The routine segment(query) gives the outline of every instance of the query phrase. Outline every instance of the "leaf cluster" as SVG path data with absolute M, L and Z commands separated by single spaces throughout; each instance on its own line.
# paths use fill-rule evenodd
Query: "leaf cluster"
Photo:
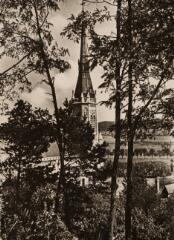
M 9 113 L 8 122 L 1 124 L 0 129 L 0 136 L 3 141 L 5 145 L 3 151 L 7 154 L 8 158 L 4 163 L 3 161 L 4 168 L 11 169 L 16 169 L 20 163 L 24 168 L 40 161 L 42 156 L 43 152 L 46 152 L 51 142 L 55 141 L 53 132 L 52 127 L 53 123 L 52 122 L 52 118 L 49 114 L 47 110 L 37 109 L 33 110 L 31 104 L 27 103 L 22 100 L 18 100 L 15 105 L 13 109 Z

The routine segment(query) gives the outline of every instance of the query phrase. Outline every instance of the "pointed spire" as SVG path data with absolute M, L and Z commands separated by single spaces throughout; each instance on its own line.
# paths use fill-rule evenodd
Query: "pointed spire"
M 82 22 L 81 37 L 81 42 L 80 57 L 80 63 L 82 68 L 83 66 L 83 64 L 88 63 L 88 57 L 87 59 L 88 54 L 87 45 L 87 39 L 86 28 L 84 20 L 85 14 L 85 10 L 84 8 L 85 4 L 83 0 L 82 1 L 82 19 L 83 17 Z M 84 70 L 86 69 L 81 69 Z M 80 66 L 79 67 L 80 69 Z
M 75 98 L 76 98 L 80 99 L 82 94 L 86 97 L 88 93 L 90 93 L 90 97 L 92 98 L 96 97 L 95 96 L 94 92 L 90 75 L 89 67 L 88 54 L 87 40 L 86 27 L 84 22 L 82 18 L 82 22 L 81 39 L 80 55 L 79 68 L 79 73 L 76 87 L 75 92 Z M 85 12 L 84 7 L 84 3 L 82 0 L 82 13 L 84 16 Z

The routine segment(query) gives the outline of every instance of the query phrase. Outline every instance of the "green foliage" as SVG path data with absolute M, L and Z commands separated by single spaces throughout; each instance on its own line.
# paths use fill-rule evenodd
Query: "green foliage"
M 159 176 L 163 177 L 171 175 L 170 168 L 166 163 L 160 162 L 143 162 L 141 163 L 136 163 L 134 167 L 134 175 L 135 177 L 148 178 L 155 178 Z
M 83 174 L 89 177 L 97 177 L 99 170 L 99 164 L 105 162 L 106 147 L 106 143 L 94 145 L 94 131 L 89 122 L 85 121 L 87 120 L 78 115 L 74 114 L 74 110 L 73 105 L 71 101 L 69 102 L 66 100 L 63 107 L 59 109 L 59 126 L 61 130 L 62 136 L 62 141 L 64 148 L 63 148 L 65 163 L 66 181 L 71 182 L 77 183 L 78 177 Z
M 149 178 L 155 178 L 159 176 L 162 177 L 169 176 L 171 173 L 170 168 L 167 164 L 162 162 L 158 162 L 146 161 L 146 162 L 142 160 L 142 162 L 138 162 L 134 164 L 133 173 L 133 177 L 142 179 Z M 112 161 L 106 161 L 105 165 L 104 166 L 101 170 L 101 173 L 103 174 L 103 178 L 105 175 L 105 179 L 111 176 L 112 165 Z M 126 165 L 126 163 L 124 162 L 120 162 L 119 165 L 119 169 L 118 176 L 121 177 L 125 177 Z
M 61 73 L 68 69 L 70 66 L 68 62 L 63 59 L 68 54 L 68 50 L 63 48 L 59 47 L 51 32 L 52 23 L 49 20 L 49 16 L 51 12 L 59 10 L 59 0 L 29 0 L 26 5 L 23 1 L 16 0 L 12 2 L 9 0 L 2 0 L 0 3 L 1 12 L 0 19 L 1 26 L 0 41 L 1 52 L 0 57 L 3 61 L 6 57 L 14 59 L 13 63 L 10 67 L 0 74 L 1 83 L 0 88 L 5 101 L 7 99 L 13 100 L 15 95 L 27 88 L 27 89 L 31 90 L 31 82 L 30 73 L 34 72 L 35 74 L 42 75 L 48 73 L 48 69 L 56 69 Z M 51 83 L 53 86 L 54 78 L 50 77 L 49 81 L 42 77 L 43 82 L 50 85 Z M 38 79 L 41 79 L 39 76 Z
M 133 215 L 133 220 L 132 235 L 133 239 L 138 240 L 161 240 L 168 239 L 168 235 L 165 230 L 161 226 L 156 224 L 155 219 L 149 214 L 148 216 L 144 214 L 144 212 L 139 209 L 135 209 Z
M 106 6 L 105 8 L 99 9 L 94 9 L 94 11 L 92 13 L 86 10 L 82 12 L 76 16 L 72 14 L 69 18 L 70 23 L 64 28 L 61 34 L 63 36 L 76 42 L 80 42 L 79 41 L 81 37 L 81 33 L 82 25 L 84 25 L 91 33 L 95 34 L 94 30 L 95 26 L 98 22 L 101 23 L 105 22 L 106 21 L 111 21 L 112 17 L 111 18 L 110 13 Z
M 140 168 L 140 165 L 136 170 L 136 175 L 133 176 L 133 195 L 132 202 L 133 214 L 132 233 L 133 239 L 157 239 L 161 240 L 165 239 L 169 239 L 170 230 L 170 224 L 168 221 L 171 210 L 167 209 L 167 205 L 173 206 L 167 204 L 161 200 L 159 195 L 156 192 L 156 182 L 154 186 L 149 186 L 146 180 L 146 176 L 157 177 L 159 173 L 163 176 L 168 175 L 168 169 L 165 164 L 157 163 L 152 162 L 148 166 L 147 162 L 144 166 L 144 168 Z M 143 170 L 145 167 L 145 171 Z
M 72 239 L 72 236 L 65 227 L 65 223 L 73 233 L 88 235 L 86 224 L 92 228 L 89 234 L 91 236 L 95 231 L 99 231 L 95 229 L 95 220 L 99 214 L 101 222 L 103 217 L 102 212 L 103 209 L 95 209 L 95 200 L 91 200 L 92 192 L 85 190 L 78 186 L 78 177 L 82 174 L 95 177 L 97 169 L 97 165 L 105 160 L 105 144 L 93 146 L 93 129 L 87 121 L 79 116 L 74 115 L 72 102 L 65 101 L 64 107 L 59 109 L 59 127 L 61 131 L 65 164 L 65 180 L 63 192 L 64 196 L 63 199 L 61 190 L 59 193 L 61 203 L 58 214 L 53 214 L 55 205 L 57 173 L 53 174 L 53 167 L 49 166 L 45 166 L 41 164 L 41 156 L 43 152 L 47 150 L 51 142 L 55 141 L 57 130 L 55 122 L 47 112 L 40 109 L 32 109 L 31 105 L 20 100 L 16 104 L 14 108 L 9 114 L 9 120 L 1 126 L 1 137 L 7 144 L 5 149 L 9 155 L 9 160 L 3 163 L 4 170 L 10 170 L 10 174 L 3 185 L 3 219 L 4 223 L 3 234 L 5 240 L 10 233 L 18 239 L 46 239 L 49 235 L 51 239 Z M 86 221 L 84 229 L 79 229 L 80 233 L 77 230 L 84 220 Z M 90 217 L 89 207 L 94 208 L 94 215 Z M 19 174 L 15 175 L 16 171 L 21 174 L 18 180 Z M 73 226 L 75 220 L 77 225 Z M 69 218 L 69 224 L 66 222 Z
M 50 239 L 54 240 L 57 239 L 64 240 L 68 239 L 69 240 L 73 239 L 73 235 L 68 231 L 60 216 L 54 214 L 51 207 L 53 203 L 54 195 L 54 190 L 52 185 L 42 185 L 42 187 L 37 188 L 34 193 L 32 189 L 30 201 L 30 207 L 26 206 L 26 202 L 21 203 L 19 208 L 17 212 L 14 211 L 14 207 L 15 207 L 11 198 L 13 196 L 12 189 L 9 192 L 9 188 L 4 188 L 3 194 L 2 223 L 2 236 L 4 240 L 8 239 L 12 240 L 13 239 L 32 239 L 30 240 L 38 239 L 43 240 Z M 23 186 L 23 190 L 25 191 L 26 186 Z
M 149 186 L 146 178 L 138 177 L 139 176 L 134 176 L 133 179 L 133 190 L 132 205 L 133 209 L 137 208 L 138 209 L 148 216 L 150 214 L 154 207 L 155 206 L 159 204 L 159 198 L 156 193 L 156 187 L 155 183 L 156 183 L 154 180 L 154 186 Z
M 50 144 L 54 139 L 51 128 L 52 119 L 47 110 L 35 109 L 33 110 L 31 104 L 27 103 L 22 100 L 18 100 L 13 109 L 9 113 L 8 122 L 1 124 L 0 129 L 0 138 L 4 141 L 5 145 L 4 150 L 8 157 L 5 161 L 1 163 L 4 171 L 11 171 L 17 170 L 21 167 L 21 173 L 25 168 L 30 168 L 32 164 L 35 164 L 40 162 L 43 152 L 46 152 Z
M 63 222 L 64 214 L 55 216 L 52 212 L 55 196 L 54 185 L 46 186 L 46 182 L 52 183 L 56 180 L 50 176 L 52 169 L 39 167 L 34 169 L 32 165 L 38 163 L 41 157 L 42 152 L 47 150 L 49 143 L 55 139 L 55 130 L 59 128 L 61 133 L 58 142 L 62 141 L 65 164 L 66 184 L 64 189 L 66 202 L 71 230 L 82 239 L 91 239 L 102 238 L 106 240 L 108 212 L 109 208 L 108 193 L 99 192 L 95 189 L 82 189 L 76 185 L 78 176 L 82 173 L 104 178 L 111 176 L 111 165 L 99 171 L 97 165 L 104 161 L 105 145 L 92 148 L 93 132 L 90 126 L 85 120 L 73 115 L 72 107 L 66 102 L 64 108 L 59 111 L 59 120 L 56 124 L 52 123 L 51 119 L 47 112 L 40 110 L 32 112 L 29 105 L 18 102 L 19 106 L 13 113 L 8 123 L 1 126 L 1 137 L 8 143 L 5 149 L 10 157 L 2 166 L 9 174 L 8 180 L 4 185 L 3 202 L 3 239 L 73 239 Z M 110 36 L 99 36 L 95 31 L 95 24 L 112 18 L 107 8 L 84 13 L 76 19 L 73 15 L 70 20 L 73 22 L 65 30 L 64 34 L 78 41 L 83 18 L 83 22 L 91 33 L 91 69 L 100 64 L 104 69 L 103 82 L 100 87 L 112 93 L 106 104 L 111 105 L 115 102 L 115 64 L 119 57 L 122 74 L 121 97 L 123 109 L 128 96 L 127 86 L 127 67 L 130 60 L 133 65 L 133 84 L 135 88 L 133 102 L 136 107 L 132 114 L 137 116 L 141 113 L 147 121 L 156 118 L 155 113 L 161 111 L 167 120 L 171 130 L 171 101 L 166 98 L 173 92 L 168 90 L 164 92 L 163 85 L 165 81 L 173 78 L 173 37 L 172 33 L 173 19 L 173 9 L 172 0 L 162 1 L 142 1 L 132 0 L 133 18 L 132 26 L 133 38 L 132 52 L 127 48 L 129 40 L 128 34 L 127 5 L 123 5 L 121 28 L 120 55 L 117 54 L 117 40 L 114 34 Z M 50 30 L 51 25 L 48 20 L 48 15 L 51 10 L 58 10 L 58 0 L 40 0 L 18 1 L 2 0 L 0 4 L 1 11 L 0 20 L 1 25 L 0 42 L 2 48 L 1 57 L 8 56 L 18 60 L 17 64 L 0 75 L 1 80 L 1 89 L 9 98 L 9 85 L 12 94 L 15 85 L 19 84 L 23 90 L 24 85 L 31 87 L 28 77 L 29 73 L 34 71 L 38 74 L 47 74 L 47 79 L 42 80 L 50 86 L 53 94 L 54 90 L 54 79 L 49 74 L 49 70 L 57 68 L 60 72 L 64 72 L 70 65 L 63 59 L 68 50 L 59 48 L 54 40 Z M 152 189 L 147 186 L 145 178 L 168 175 L 168 170 L 163 164 L 149 163 L 135 164 L 133 175 L 134 187 L 133 239 L 137 240 L 144 239 L 160 240 L 168 238 L 168 229 L 164 223 L 168 215 L 172 223 L 171 211 L 173 213 L 170 200 L 168 205 L 159 204 Z M 116 216 L 117 224 L 115 235 L 117 239 L 124 239 L 124 209 L 121 203 L 118 203 Z M 24 183 L 21 187 L 20 201 L 16 209 L 15 204 L 15 188 L 16 181 L 11 174 L 11 170 L 16 170 L 20 173 L 25 173 L 23 177 Z M 153 100 L 150 108 L 143 112 L 142 107 L 149 99 Z M 153 82 L 149 81 L 152 76 L 154 80 L 161 80 L 160 91 Z M 124 176 L 125 169 L 124 163 L 120 168 L 119 176 Z M 53 96 L 56 118 L 56 98 Z M 156 207 L 152 214 L 148 211 Z M 166 118 L 167 113 L 170 117 Z
M 64 103 L 64 107 L 59 109 L 59 126 L 61 130 L 63 137 L 64 149 L 65 153 L 65 157 L 69 158 L 73 158 L 78 155 L 81 159 L 88 156 L 88 151 L 92 148 L 94 137 L 93 129 L 92 128 L 89 122 L 88 123 L 84 117 L 84 120 L 81 116 L 74 114 L 73 104 L 71 101 L 69 102 L 66 100 Z
M 168 235 L 167 234 L 169 240 L 172 240 L 173 236 L 173 228 L 174 224 L 173 219 L 174 209 L 173 198 L 174 200 L 174 195 L 172 194 L 169 198 L 164 201 L 162 201 L 154 208 L 153 215 L 156 221 L 156 224 L 161 226 L 165 230 Z
M 85 188 L 79 187 L 77 187 L 73 189 L 69 189 L 68 194 L 69 213 L 71 230 L 80 238 L 78 239 L 87 239 L 91 240 L 96 239 L 100 236 L 102 237 L 106 236 L 107 230 L 107 221 L 109 210 L 109 195 L 106 193 L 100 193 L 96 188 L 92 187 Z

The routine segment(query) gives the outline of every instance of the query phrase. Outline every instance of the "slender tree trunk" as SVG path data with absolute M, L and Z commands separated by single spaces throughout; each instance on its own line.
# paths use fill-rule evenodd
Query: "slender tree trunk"
M 64 188 L 64 212 L 65 216 L 64 217 L 65 223 L 69 231 L 72 231 L 73 230 L 71 226 L 71 222 L 69 214 L 70 207 L 69 204 L 69 200 L 67 192 L 68 189 L 66 188 Z
M 127 240 L 131 240 L 132 238 L 132 187 L 132 177 L 133 157 L 133 145 L 134 135 L 132 118 L 133 108 L 133 84 L 132 73 L 133 69 L 132 62 L 132 4 L 131 0 L 128 0 L 128 22 L 129 52 L 130 56 L 128 70 L 128 118 L 127 122 L 128 132 L 127 136 L 128 140 L 128 148 L 127 169 L 127 187 L 126 196 L 125 217 L 125 239 Z
M 17 205 L 18 205 L 20 198 L 20 188 L 21 174 L 21 160 L 19 160 L 19 162 L 17 172 L 16 188 L 16 199 Z
M 133 239 L 131 238 L 132 230 L 132 186 L 133 188 L 132 181 L 132 177 L 133 159 L 133 138 L 134 137 L 130 136 L 128 142 L 128 150 L 127 167 L 127 185 L 126 198 L 125 215 L 125 239 L 128 240 Z
M 59 209 L 59 198 L 62 185 L 64 188 L 65 186 L 65 172 L 64 159 L 62 156 L 60 159 L 60 169 L 59 180 L 57 184 L 56 194 L 55 201 L 55 210 L 54 208 L 55 213 L 57 213 Z M 64 202 L 65 200 L 65 193 L 64 195 Z M 64 192 L 64 189 L 63 190 Z
M 116 21 L 117 33 L 117 43 L 116 48 L 117 46 L 116 67 L 115 73 L 116 81 L 116 95 L 115 102 L 116 100 L 115 111 L 115 150 L 113 166 L 112 170 L 111 183 L 111 194 L 110 207 L 109 228 L 109 234 L 108 240 L 112 240 L 114 236 L 115 219 L 116 209 L 116 192 L 118 187 L 117 182 L 118 167 L 119 161 L 120 152 L 121 136 L 121 116 L 120 118 L 121 112 L 121 83 L 120 70 L 121 66 L 120 59 L 120 34 L 121 14 L 121 6 L 122 0 L 118 0 L 117 3 L 117 17 Z
M 62 134 L 60 129 L 59 112 L 58 106 L 56 93 L 54 83 L 51 76 L 48 62 L 46 52 L 45 54 L 43 39 L 42 41 L 41 31 L 37 9 L 37 3 L 33 0 L 34 8 L 36 17 L 37 31 L 40 42 L 40 50 L 41 58 L 42 58 L 45 70 L 47 77 L 49 87 L 50 86 L 52 97 L 54 109 L 55 116 L 56 120 L 57 128 L 57 142 L 59 150 L 60 162 L 60 172 L 59 179 L 57 187 L 55 202 L 55 211 L 57 214 L 58 208 L 59 198 L 61 187 L 64 187 L 65 185 L 65 176 L 64 157 L 64 152 L 62 138 Z
M 54 108 L 56 121 L 57 125 L 57 142 L 59 150 L 60 164 L 60 172 L 59 179 L 57 187 L 55 203 L 55 211 L 57 214 L 58 208 L 59 198 L 61 187 L 65 187 L 65 174 L 64 157 L 64 152 L 62 138 L 62 134 L 60 129 L 59 112 L 58 107 L 56 94 L 55 89 L 55 87 L 52 81 L 49 69 L 47 62 L 46 56 L 44 53 L 44 49 L 42 48 L 43 49 L 42 52 L 44 63 L 44 64 L 46 71 L 48 80 L 52 95 Z

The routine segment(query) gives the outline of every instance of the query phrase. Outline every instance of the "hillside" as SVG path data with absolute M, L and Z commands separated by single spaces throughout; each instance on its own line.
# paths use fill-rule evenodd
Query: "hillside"
M 100 132 L 104 131 L 108 131 L 108 129 L 115 123 L 112 121 L 103 121 L 98 123 L 99 131 L 102 131 Z

